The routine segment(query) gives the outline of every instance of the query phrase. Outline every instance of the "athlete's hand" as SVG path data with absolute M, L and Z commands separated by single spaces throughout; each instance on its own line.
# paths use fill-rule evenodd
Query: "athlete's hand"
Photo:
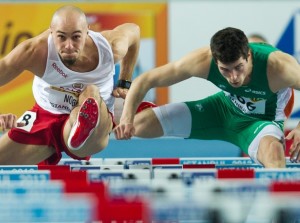
M 118 125 L 113 129 L 114 133 L 116 139 L 120 140 L 124 140 L 131 139 L 132 136 L 134 136 L 135 130 L 135 129 L 132 123 L 124 123 L 126 124 L 121 123 Z
M 20 127 L 24 126 L 24 123 L 17 123 L 17 116 L 13 114 L 1 114 L 0 117 L 0 129 L 3 131 L 7 131 L 5 130 L 10 129 L 16 127 Z
M 125 99 L 128 92 L 128 89 L 124 88 L 122 88 L 118 87 L 114 89 L 112 93 L 113 96 L 117 98 L 121 98 Z
M 289 150 L 290 158 L 291 162 L 300 162 L 300 127 L 298 123 L 298 126 L 289 133 L 286 137 L 287 140 L 293 140 L 292 143 L 292 144 Z

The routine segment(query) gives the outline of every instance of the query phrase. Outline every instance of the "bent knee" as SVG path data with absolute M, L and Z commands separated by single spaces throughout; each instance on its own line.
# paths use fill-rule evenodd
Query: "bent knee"
M 259 150 L 258 158 L 265 167 L 272 168 L 281 168 L 285 167 L 285 159 L 284 146 L 280 141 L 276 140 L 271 142 L 270 142 L 268 146 L 266 147 L 261 147 Z
M 96 99 L 99 104 L 100 102 L 99 88 L 95 85 L 87 85 L 85 89 L 82 92 L 79 97 L 79 104 L 82 104 L 84 100 L 88 97 L 92 97 Z
M 85 145 L 81 148 L 78 150 L 74 151 L 69 149 L 69 151 L 71 154 L 77 156 L 75 157 L 83 158 L 91 156 L 97 153 L 101 152 L 106 148 L 107 144 L 102 143 L 100 144 L 91 146 L 87 145 Z
M 84 158 L 98 153 L 101 152 L 107 147 L 109 139 L 109 135 L 108 135 L 104 137 L 100 136 L 100 138 L 97 134 L 93 134 L 96 132 L 94 132 L 80 149 L 76 150 L 74 150 L 68 149 L 70 153 L 80 158 Z
M 92 85 L 87 85 L 85 90 L 88 91 L 99 91 L 99 89 L 96 85 L 90 84 Z

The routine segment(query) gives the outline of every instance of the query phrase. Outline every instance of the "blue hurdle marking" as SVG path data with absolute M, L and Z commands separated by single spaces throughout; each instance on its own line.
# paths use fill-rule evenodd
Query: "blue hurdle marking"
M 150 159 L 134 159 L 130 160 L 125 160 L 124 164 L 124 168 L 126 169 L 130 169 L 130 166 L 150 166 L 152 163 Z
M 20 172 L 29 171 L 38 170 L 38 166 L 36 165 L 0 165 L 0 172 L 3 171 L 15 171 Z
M 38 182 L 49 181 L 50 179 L 50 171 L 48 170 L 37 170 L 39 171 L 33 170 L 29 170 L 27 171 L 20 171 L 22 172 L 12 171 L 0 172 L 0 181 L 4 182 L 7 181 L 25 181 Z
M 294 181 L 296 180 L 300 180 L 300 169 L 259 169 L 255 170 L 255 178 L 259 179 L 270 180 L 290 180 Z
M 218 169 L 263 169 L 265 168 L 261 165 L 257 164 L 252 163 L 254 164 L 217 164 L 215 167 Z M 300 163 L 287 163 L 286 166 L 286 168 L 299 168 L 300 170 Z
M 91 158 L 91 159 L 87 161 L 88 160 L 77 160 L 70 158 L 63 158 L 59 161 L 58 165 L 99 165 L 103 164 L 103 159 L 101 158 Z
M 22 198 L 26 197 L 30 199 L 31 196 L 39 195 L 41 199 L 42 198 L 47 197 L 50 195 L 53 197 L 57 197 L 58 198 L 62 196 L 64 192 L 64 185 L 62 181 L 49 181 L 45 182 L 45 181 L 40 182 L 37 184 L 30 181 L 10 181 L 8 184 L 1 182 L 0 187 L 0 197 L 4 199 L 6 198 L 9 199 L 17 197 L 21 197 Z
M 88 161 L 84 160 L 75 160 L 71 158 L 62 158 L 58 164 L 59 165 L 100 165 L 104 164 L 109 165 L 125 165 L 125 167 L 129 165 L 147 165 L 147 164 L 151 165 L 152 163 L 152 158 L 92 158 Z M 255 164 L 253 160 L 252 160 L 248 157 L 225 157 L 221 158 L 211 157 L 187 157 L 183 158 L 179 158 L 180 162 L 179 164 L 216 164 L 220 165 L 233 164 L 239 165 L 250 164 Z M 286 157 L 286 162 L 287 164 L 291 164 L 289 157 Z
M 128 180 L 133 179 L 131 180 L 138 179 L 151 179 L 151 173 L 149 169 L 143 169 L 145 170 L 140 169 L 132 170 L 128 169 L 125 169 L 121 170 L 88 170 L 88 177 L 90 182 L 108 181 L 119 180 Z
M 30 196 L 30 198 L 26 197 L 20 197 L 8 199 L 0 199 L 0 216 L 1 222 L 62 222 L 66 223 L 77 222 L 88 222 L 92 219 L 93 213 L 94 202 L 91 196 L 87 194 L 67 194 L 58 199 L 50 194 L 45 199 L 41 199 L 41 198 L 38 194 Z
M 265 168 L 261 165 L 252 163 L 253 164 L 217 164 L 215 167 L 215 168 L 220 169 L 260 169 Z
M 254 163 L 250 158 L 246 157 L 240 157 L 242 158 L 236 157 L 226 157 L 224 158 L 180 158 L 180 164 L 216 164 L 220 165 L 235 164 L 254 164 Z

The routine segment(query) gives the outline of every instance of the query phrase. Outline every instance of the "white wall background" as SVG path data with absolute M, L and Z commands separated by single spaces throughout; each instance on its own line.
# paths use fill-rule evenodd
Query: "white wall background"
M 208 45 L 211 37 L 214 33 L 220 29 L 230 26 L 242 29 L 246 35 L 253 33 L 260 33 L 267 38 L 268 42 L 275 45 L 279 39 L 290 19 L 296 10 L 300 10 L 300 1 L 285 0 L 281 1 L 270 0 L 254 1 L 218 0 L 214 1 L 206 0 L 194 1 L 190 0 L 180 1 L 171 1 L 169 5 L 169 61 L 173 61 L 178 59 L 194 49 Z M 217 91 L 217 88 L 207 81 L 196 78 L 192 78 L 184 82 L 174 85 L 170 87 L 170 102 L 176 102 L 190 100 L 197 100 Z

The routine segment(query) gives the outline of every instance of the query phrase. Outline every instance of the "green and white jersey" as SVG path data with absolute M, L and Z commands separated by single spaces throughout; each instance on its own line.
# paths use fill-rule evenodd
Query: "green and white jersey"
M 250 47 L 253 59 L 253 69 L 251 75 L 251 80 L 248 84 L 238 88 L 232 87 L 222 75 L 219 70 L 213 59 L 212 58 L 208 80 L 210 81 L 218 87 L 223 90 L 226 97 L 234 107 L 243 113 L 243 114 L 267 120 L 281 121 L 286 119 L 290 115 L 293 104 L 293 90 L 290 88 L 283 89 L 274 93 L 270 90 L 267 75 L 267 64 L 270 53 L 278 50 L 270 45 L 263 43 L 250 43 L 249 46 Z

